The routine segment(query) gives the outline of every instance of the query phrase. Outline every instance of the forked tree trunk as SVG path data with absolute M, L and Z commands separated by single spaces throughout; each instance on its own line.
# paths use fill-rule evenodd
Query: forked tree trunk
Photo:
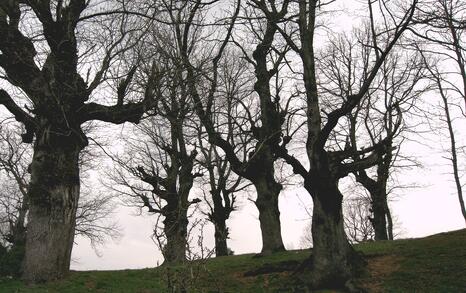
M 372 227 L 374 228 L 375 240 L 383 240 L 394 239 L 389 236 L 393 234 L 392 229 L 391 217 L 387 201 L 386 183 L 388 179 L 388 169 L 381 165 L 378 165 L 378 180 L 371 179 L 364 171 L 355 174 L 357 181 L 362 184 L 365 189 L 369 192 L 371 200 L 371 208 L 373 216 L 370 219 Z
M 80 187 L 78 158 L 81 148 L 66 141 L 65 135 L 60 142 L 56 135 L 54 140 L 48 138 L 51 133 L 46 133 L 35 142 L 33 160 L 31 166 L 31 181 L 29 187 L 29 212 L 27 228 L 26 250 L 23 268 L 23 279 L 28 282 L 37 283 L 61 278 L 68 273 L 75 232 L 75 220 L 79 197 Z
M 352 286 L 350 282 L 354 275 L 361 260 L 348 241 L 347 237 L 344 230 L 344 219 L 342 213 L 342 196 L 338 189 L 337 182 L 332 182 L 332 179 L 319 176 L 308 181 L 312 184 L 305 184 L 305 188 L 309 191 L 313 198 L 313 208 L 312 227 L 313 245 L 311 259 L 311 267 L 308 281 L 310 286 L 314 288 L 348 288 Z
M 263 247 L 260 253 L 266 255 L 271 253 L 285 250 L 281 234 L 280 215 L 278 204 L 279 195 L 282 188 L 281 184 L 276 182 L 273 176 L 273 167 L 270 172 L 264 176 L 261 176 L 252 183 L 256 186 L 257 195 L 257 199 L 255 203 L 259 211 L 259 218 L 261 230 Z
M 211 196 L 213 201 L 213 208 L 208 216 L 210 221 L 214 224 L 215 231 L 214 235 L 215 241 L 215 250 L 216 256 L 228 256 L 228 251 L 227 240 L 229 235 L 229 231 L 226 224 L 226 220 L 229 218 L 230 214 L 234 209 L 231 205 L 231 202 L 229 198 L 229 192 L 225 190 L 221 191 L 216 184 L 211 192 Z M 210 176 L 214 176 L 213 174 Z
M 215 248 L 216 256 L 227 256 L 228 254 L 228 248 L 227 244 L 228 234 L 228 228 L 226 227 L 226 223 L 225 219 L 221 218 L 222 219 L 217 219 L 215 223 L 214 222 L 215 230 Z

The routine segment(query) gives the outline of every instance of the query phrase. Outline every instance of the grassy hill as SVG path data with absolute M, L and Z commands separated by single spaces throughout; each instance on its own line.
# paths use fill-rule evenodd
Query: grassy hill
M 177 266 L 138 270 L 72 272 L 67 279 L 42 285 L 28 287 L 17 280 L 0 280 L 0 292 L 46 292 L 50 293 L 85 292 L 139 293 L 170 292 L 169 288 L 179 289 L 181 287 L 187 288 L 187 292 L 255 292 L 301 292 L 291 289 L 298 278 L 293 274 L 296 267 L 309 256 L 309 251 L 289 251 L 265 257 L 256 258 L 251 255 L 244 255 L 221 257 L 204 261 L 196 261 L 183 266 Z M 364 253 L 368 261 L 368 270 L 357 282 L 369 292 L 466 292 L 466 229 L 431 236 L 424 238 L 392 241 L 374 242 L 357 245 L 356 249 Z

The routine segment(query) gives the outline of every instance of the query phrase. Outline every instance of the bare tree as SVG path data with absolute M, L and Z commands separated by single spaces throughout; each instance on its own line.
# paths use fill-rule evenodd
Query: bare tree
M 16 133 L 4 129 L 4 126 L 0 126 L 0 178 L 1 182 L 0 189 L 0 250 L 4 250 L 0 254 L 0 274 L 17 276 L 20 272 L 21 268 L 21 263 L 24 256 L 24 248 L 26 240 L 26 228 L 28 207 L 27 202 L 27 188 L 29 177 L 27 171 L 27 164 L 23 158 L 30 155 L 28 148 L 24 147 L 18 137 L 14 137 Z
M 139 41 L 146 24 L 126 27 L 135 14 L 127 13 L 138 3 L 126 1 L 87 1 L 83 0 L 63 1 L 14 1 L 0 2 L 0 67 L 9 86 L 0 90 L 0 102 L 16 119 L 25 125 L 26 132 L 23 136 L 23 142 L 34 143 L 34 152 L 31 168 L 31 179 L 28 188 L 29 217 L 23 278 L 31 282 L 46 281 L 63 277 L 68 272 L 75 227 L 75 214 L 78 206 L 79 192 L 79 153 L 89 144 L 81 126 L 88 121 L 97 120 L 113 123 L 138 122 L 145 111 L 154 104 L 152 87 L 148 87 L 143 98 L 125 103 L 126 89 L 136 69 L 128 70 L 128 74 L 116 91 L 105 104 L 99 104 L 93 94 L 104 81 L 121 80 L 124 75 L 116 66 L 120 57 Z M 21 89 L 27 99 L 27 107 L 21 107 L 20 97 L 13 97 L 9 94 L 11 86 Z M 152 11 L 143 11 L 137 14 L 150 14 Z M 111 105 L 112 96 L 115 103 Z
M 283 240 L 281 236 L 280 215 L 278 204 L 278 198 L 283 186 L 276 180 L 274 164 L 277 159 L 273 152 L 269 141 L 280 140 L 281 126 L 284 120 L 277 105 L 280 97 L 272 97 L 268 84 L 275 74 L 275 70 L 268 71 L 266 66 L 270 60 L 268 53 L 271 49 L 271 41 L 275 33 L 274 25 L 269 25 L 263 36 L 259 33 L 255 35 L 257 44 L 252 55 L 253 61 L 247 53 L 242 57 L 247 59 L 254 67 L 256 78 L 254 85 L 254 90 L 260 97 L 255 99 L 255 103 L 260 114 L 256 116 L 245 106 L 248 128 L 244 128 L 244 132 L 252 134 L 253 140 L 251 150 L 246 158 L 237 153 L 238 146 L 216 129 L 216 122 L 213 116 L 213 106 L 219 93 L 219 69 L 220 61 L 231 38 L 235 23 L 240 12 L 241 4 L 239 0 L 221 42 L 214 46 L 213 54 L 209 56 L 207 68 L 193 62 L 187 44 L 183 41 L 189 39 L 192 28 L 196 27 L 191 18 L 187 20 L 188 25 L 180 26 L 177 36 L 178 42 L 182 44 L 181 53 L 188 78 L 189 91 L 194 100 L 197 113 L 209 137 L 209 142 L 221 148 L 233 171 L 238 175 L 252 182 L 257 192 L 256 206 L 259 212 L 259 221 L 261 226 L 262 242 L 262 248 L 261 255 L 284 250 Z M 204 72 L 207 80 L 207 91 L 204 97 L 202 93 L 203 85 L 197 82 L 198 78 L 198 72 Z M 204 4 L 197 0 L 191 11 L 191 15 L 198 13 Z M 280 65 L 283 57 L 278 57 L 274 62 L 275 69 Z M 287 50 L 282 48 L 277 52 L 277 56 L 283 56 Z M 245 48 L 240 47 L 244 52 Z
M 358 270 L 358 258 L 348 241 L 344 231 L 344 220 L 342 212 L 342 195 L 338 187 L 339 179 L 351 173 L 366 169 L 375 165 L 383 154 L 390 151 L 383 140 L 363 149 L 355 150 L 338 150 L 332 149 L 329 139 L 341 119 L 359 105 L 370 90 L 374 81 L 391 51 L 411 22 L 417 1 L 413 1 L 399 16 L 394 13 L 393 7 L 382 0 L 379 13 L 385 20 L 383 30 L 377 30 L 373 26 L 372 36 L 369 43 L 362 44 L 371 50 L 370 66 L 360 84 L 351 85 L 350 91 L 324 95 L 319 87 L 315 49 L 315 37 L 318 12 L 323 11 L 328 3 L 317 1 L 301 1 L 289 9 L 293 22 L 285 22 L 278 30 L 301 60 L 303 68 L 301 75 L 304 86 L 307 128 L 306 151 L 310 167 L 305 167 L 299 160 L 290 154 L 285 145 L 290 142 L 290 138 L 284 139 L 284 143 L 277 145 L 276 152 L 293 167 L 293 171 L 304 179 L 304 186 L 313 198 L 312 232 L 313 236 L 312 265 L 308 280 L 310 287 L 328 286 L 333 287 L 345 287 L 352 289 L 351 279 Z M 372 9 L 372 2 L 369 0 L 368 7 Z M 269 12 L 263 8 L 266 17 Z
M 366 197 L 357 197 L 348 199 L 344 202 L 343 213 L 345 220 L 345 231 L 351 243 L 358 243 L 366 241 L 375 239 L 375 230 L 372 223 L 371 218 L 371 209 L 373 205 L 370 199 Z
M 358 105 L 342 119 L 331 135 L 330 139 L 337 149 L 341 151 L 352 149 L 355 155 L 354 160 L 361 160 L 357 154 L 359 147 L 367 142 L 371 145 L 376 145 L 379 141 L 383 141 L 388 151 L 375 163 L 376 170 L 358 170 L 353 173 L 357 182 L 366 188 L 371 196 L 372 212 L 371 220 L 375 230 L 375 240 L 381 240 L 393 239 L 392 221 L 388 204 L 388 193 L 393 182 L 389 182 L 393 172 L 401 170 L 397 161 L 403 159 L 403 155 L 399 157 L 401 145 L 405 137 L 405 133 L 410 131 L 408 124 L 403 119 L 403 115 L 408 116 L 412 110 L 416 110 L 416 102 L 421 94 L 425 92 L 426 87 L 420 85 L 420 81 L 425 77 L 425 69 L 418 55 L 414 52 L 408 50 L 398 49 L 391 53 L 384 62 L 374 84 Z M 371 24 L 367 24 L 358 31 L 354 31 L 352 36 L 342 35 L 332 36 L 330 40 L 330 46 L 325 48 L 319 59 L 319 81 L 323 94 L 338 95 L 351 92 L 355 86 L 362 84 L 369 71 L 371 50 L 357 44 L 370 42 L 371 37 Z
M 248 188 L 250 184 L 234 173 L 221 148 L 209 143 L 208 134 L 205 133 L 204 129 L 201 125 L 198 134 L 199 146 L 201 157 L 199 161 L 206 173 L 204 185 L 211 189 L 208 193 L 204 191 L 204 198 L 208 208 L 206 215 L 215 228 L 215 250 L 216 256 L 228 256 L 230 251 L 226 243 L 229 236 L 229 230 L 226 223 L 232 212 L 237 210 L 237 194 Z M 215 100 L 212 113 L 217 132 L 222 133 L 227 141 L 232 145 L 236 145 L 238 156 L 243 156 L 243 160 L 246 160 L 250 150 L 252 137 L 244 132 L 244 127 L 247 127 L 247 120 L 244 106 L 251 92 L 251 76 L 247 70 L 247 65 L 232 51 L 227 52 L 228 58 L 223 59 L 219 73 L 219 85 L 222 97 Z
M 209 194 L 204 193 L 204 197 L 209 209 L 207 213 L 208 220 L 214 225 L 215 231 L 214 237 L 215 239 L 215 250 L 216 256 L 225 256 L 230 254 L 227 244 L 227 240 L 229 237 L 229 231 L 226 222 L 230 217 L 231 213 L 237 210 L 237 194 L 249 186 L 241 177 L 235 176 L 228 162 L 214 145 L 204 145 L 201 137 L 199 146 L 203 156 L 201 163 L 208 173 L 207 184 L 210 188 Z
M 461 179 L 460 158 L 461 160 L 461 148 L 458 144 L 458 140 L 456 135 L 454 123 L 455 117 L 451 108 L 455 103 L 451 100 L 450 91 L 447 85 L 449 82 L 436 65 L 429 63 L 426 59 L 426 63 L 432 79 L 441 98 L 444 117 L 441 119 L 445 124 L 447 128 L 450 145 L 449 152 L 451 156 L 450 158 L 452 169 L 452 173 L 454 180 L 459 203 L 460 205 L 460 209 L 464 219 L 466 220 L 466 210 L 463 193 L 463 185 Z
M 159 102 L 156 113 L 143 121 L 135 130 L 136 137 L 125 138 L 127 146 L 125 154 L 116 160 L 121 167 L 112 178 L 121 188 L 115 188 L 120 193 L 124 193 L 129 199 L 130 204 L 146 209 L 151 214 L 163 216 L 163 234 L 159 235 L 159 227 L 154 227 L 154 234 L 159 242 L 165 239 L 160 246 L 166 263 L 182 262 L 186 260 L 188 228 L 188 209 L 201 200 L 189 199 L 195 179 L 203 175 L 198 169 L 196 162 L 196 157 L 198 153 L 196 145 L 197 135 L 192 129 L 196 129 L 196 122 L 193 118 L 192 102 L 187 90 L 186 80 L 182 73 L 182 68 L 176 58 L 169 55 L 169 51 L 164 51 L 166 47 L 176 46 L 172 40 L 163 36 L 168 32 L 154 28 L 150 35 L 155 38 L 143 48 L 151 55 L 146 60 L 157 59 L 159 64 L 147 66 L 147 70 L 156 70 L 162 73 L 157 83 Z
M 162 252 L 166 263 L 171 263 L 185 261 L 188 230 L 188 210 L 190 206 L 199 202 L 197 198 L 189 200 L 189 196 L 195 179 L 203 174 L 195 171 L 195 164 L 196 150 L 188 151 L 181 125 L 176 121 L 179 117 L 167 123 L 169 133 L 167 137 L 164 127 L 159 124 L 153 124 L 154 120 L 144 122 L 137 132 L 144 141 L 133 142 L 130 150 L 126 150 L 133 158 L 128 160 L 120 158 L 119 163 L 122 168 L 111 179 L 121 187 L 112 187 L 118 192 L 129 198 L 130 205 L 135 205 L 141 208 L 147 208 L 148 213 L 163 216 L 163 237 L 167 240 L 162 246 Z M 128 172 L 137 180 L 129 178 Z M 154 232 L 157 233 L 158 227 L 154 227 Z
M 441 106 L 443 114 L 441 120 L 445 123 L 449 138 L 449 149 L 452 172 L 462 216 L 466 220 L 466 209 L 464 200 L 461 164 L 463 157 L 461 156 L 463 147 L 455 132 L 457 128 L 455 120 L 465 121 L 466 115 L 466 55 L 464 37 L 465 30 L 464 17 L 466 10 L 466 5 L 463 1 L 443 0 L 424 1 L 416 20 L 418 26 L 411 31 L 418 37 L 417 48 L 423 55 L 425 62 L 429 68 L 431 78 L 441 99 Z

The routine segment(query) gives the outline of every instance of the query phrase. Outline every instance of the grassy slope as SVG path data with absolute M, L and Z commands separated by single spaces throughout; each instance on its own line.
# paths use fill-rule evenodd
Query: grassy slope
M 170 292 L 166 289 L 168 280 L 176 287 L 183 285 L 191 292 L 292 292 L 290 286 L 297 278 L 291 276 L 291 271 L 263 273 L 254 276 L 244 277 L 245 272 L 257 271 L 265 267 L 270 269 L 279 268 L 291 268 L 309 256 L 309 251 L 291 251 L 257 259 L 250 255 L 242 255 L 216 258 L 205 262 L 195 262 L 185 266 L 138 270 L 74 272 L 65 280 L 38 286 L 28 287 L 15 280 L 0 280 L 0 292 L 64 292 L 120 292 L 131 293 Z M 370 292 L 466 292 L 466 229 L 432 236 L 426 238 L 362 244 L 355 247 L 367 255 L 368 262 L 367 272 L 358 282 Z

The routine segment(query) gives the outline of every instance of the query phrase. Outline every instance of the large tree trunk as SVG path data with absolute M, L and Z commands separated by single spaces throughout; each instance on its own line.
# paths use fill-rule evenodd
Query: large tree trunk
M 164 231 L 166 238 L 166 243 L 163 248 L 164 264 L 169 264 L 183 262 L 186 260 L 187 234 L 188 219 L 187 218 L 187 209 L 177 206 L 177 207 L 165 215 L 164 226 Z
M 214 224 L 215 228 L 215 235 L 214 233 L 215 241 L 215 248 L 216 256 L 227 256 L 228 254 L 228 248 L 227 244 L 228 234 L 228 229 L 226 226 L 226 222 L 224 217 L 218 216 L 220 217 L 217 217 Z
M 80 190 L 79 168 L 78 159 L 81 147 L 63 141 L 68 140 L 64 135 L 61 141 L 56 138 L 48 140 L 49 132 L 38 138 L 34 146 L 34 154 L 31 166 L 31 181 L 29 187 L 29 214 L 28 218 L 26 248 L 23 271 L 23 279 L 29 282 L 42 282 L 61 278 L 68 273 L 75 232 L 75 220 Z
M 313 244 L 311 260 L 311 270 L 308 281 L 311 287 L 316 288 L 351 288 L 351 281 L 359 265 L 361 260 L 348 241 L 344 229 L 344 219 L 342 213 L 342 201 L 343 197 L 338 189 L 337 181 L 333 182 L 332 178 L 327 178 L 323 176 L 312 176 L 304 186 L 309 191 L 313 198 L 313 207 L 312 228 Z
M 278 200 L 280 192 L 282 188 L 281 184 L 276 182 L 273 175 L 273 167 L 269 172 L 259 177 L 253 182 L 256 188 L 257 194 L 257 199 L 255 203 L 259 211 L 259 218 L 261 230 L 263 247 L 260 253 L 265 255 L 271 253 L 285 250 L 283 243 L 281 234 L 280 215 Z

